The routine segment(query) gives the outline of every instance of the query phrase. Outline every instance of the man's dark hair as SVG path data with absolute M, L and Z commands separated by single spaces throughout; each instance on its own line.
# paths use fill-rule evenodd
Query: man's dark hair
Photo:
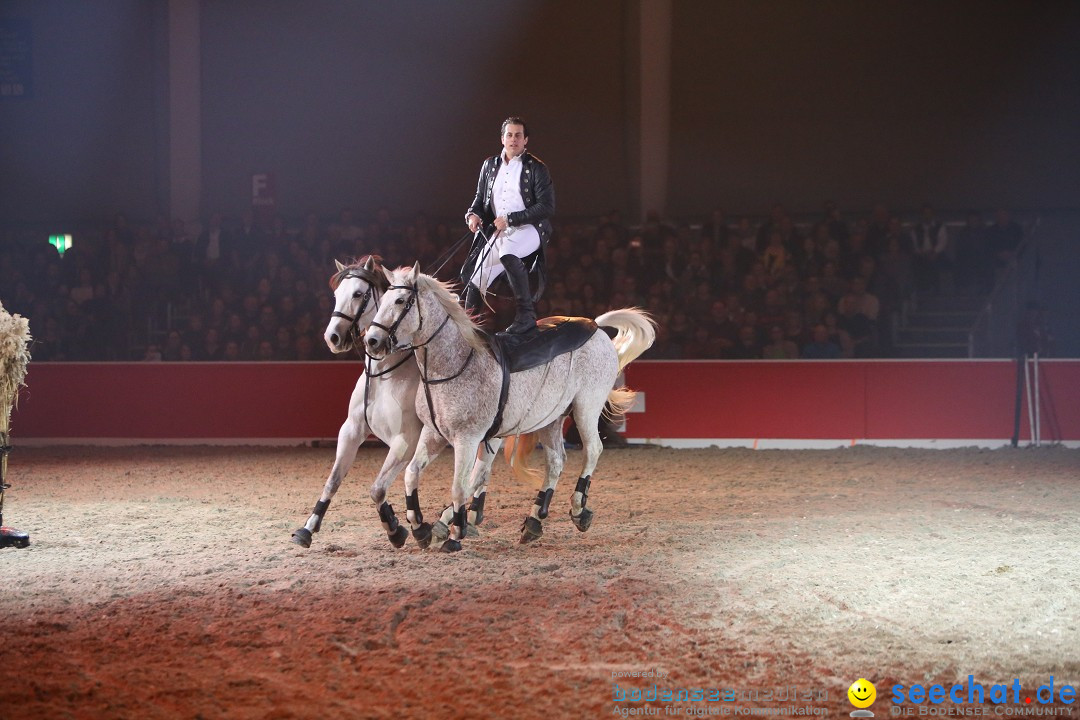
M 521 125 L 523 128 L 525 138 L 529 138 L 529 133 L 527 125 L 521 117 L 517 116 L 510 116 L 503 121 L 500 134 L 504 136 L 508 125 Z

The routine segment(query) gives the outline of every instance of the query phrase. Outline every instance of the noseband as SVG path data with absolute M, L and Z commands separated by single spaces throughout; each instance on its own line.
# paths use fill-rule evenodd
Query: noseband
M 401 323 L 418 300 L 418 286 L 414 285 L 389 285 L 386 290 L 397 289 L 409 290 L 409 294 L 405 302 L 401 313 L 389 327 L 375 321 L 370 322 L 370 326 L 378 328 L 386 332 L 390 350 L 414 350 L 427 344 L 438 334 L 438 330 L 426 341 L 419 345 L 413 345 L 406 347 L 399 347 L 396 333 Z M 423 317 L 417 307 L 418 317 L 417 334 L 423 330 Z M 439 331 L 446 324 L 445 320 Z M 445 319 L 449 321 L 449 316 Z

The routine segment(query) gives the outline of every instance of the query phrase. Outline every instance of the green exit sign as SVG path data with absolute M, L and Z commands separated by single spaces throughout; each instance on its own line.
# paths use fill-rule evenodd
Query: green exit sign
M 62 235 L 53 235 L 49 236 L 49 244 L 56 248 L 57 252 L 62 256 L 72 245 L 72 237 L 69 233 Z

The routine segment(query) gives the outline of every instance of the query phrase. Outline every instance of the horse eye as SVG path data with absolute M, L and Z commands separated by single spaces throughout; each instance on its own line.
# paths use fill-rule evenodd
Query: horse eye
M 359 298 L 362 296 L 362 292 L 358 291 L 355 291 L 353 295 L 353 298 Z
M 404 298 L 400 298 L 400 297 L 395 300 L 395 304 L 400 305 L 404 303 Z

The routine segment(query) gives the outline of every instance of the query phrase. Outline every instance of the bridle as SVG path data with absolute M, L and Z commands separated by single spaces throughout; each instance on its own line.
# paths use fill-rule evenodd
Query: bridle
M 346 332 L 352 343 L 354 349 L 358 349 L 357 339 L 361 332 L 357 322 L 363 316 L 368 304 L 374 300 L 376 313 L 378 309 L 378 298 L 374 293 L 380 284 L 385 283 L 385 279 L 375 273 L 364 268 L 358 268 L 349 271 L 339 279 L 339 283 L 351 278 L 361 279 L 367 283 L 368 289 L 361 297 L 360 306 L 353 316 L 335 309 L 330 316 L 346 320 L 349 324 Z
M 433 341 L 446 325 L 450 319 L 449 313 L 431 336 L 421 344 L 399 345 L 396 333 L 400 325 L 413 307 L 417 306 L 418 324 L 416 333 L 420 334 L 423 329 L 423 316 L 417 304 L 418 298 L 418 285 L 388 285 L 387 290 L 400 289 L 409 291 L 409 295 L 405 301 L 401 312 L 395 320 L 388 326 L 375 321 L 370 322 L 370 326 L 379 328 L 387 333 L 388 350 L 392 351 L 407 350 L 415 350 L 423 347 Z
M 374 321 L 369 324 L 387 332 L 387 341 L 391 351 L 398 350 L 414 351 L 423 348 L 432 342 L 446 326 L 450 319 L 449 312 L 435 331 L 422 343 L 399 347 L 396 333 L 401 323 L 413 307 L 417 306 L 418 323 L 417 334 L 421 333 L 423 326 L 423 317 L 418 304 L 419 289 L 416 283 L 409 285 L 388 285 L 387 290 L 399 289 L 407 290 L 409 294 L 399 315 L 389 326 Z M 437 432 L 446 439 L 446 436 L 438 426 L 430 386 L 434 384 L 442 384 L 458 378 L 469 365 L 476 351 L 471 347 L 468 356 L 458 371 L 452 375 L 444 378 L 431 379 L 428 370 L 429 351 L 424 350 L 422 363 L 418 353 L 413 353 L 417 360 L 431 418 Z

